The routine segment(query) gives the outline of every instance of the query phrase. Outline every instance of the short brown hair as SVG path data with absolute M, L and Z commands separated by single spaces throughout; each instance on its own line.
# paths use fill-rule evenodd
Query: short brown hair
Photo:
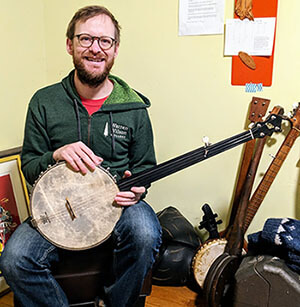
M 113 15 L 109 10 L 102 6 L 87 6 L 78 10 L 73 17 L 70 22 L 68 26 L 66 34 L 67 38 L 72 39 L 73 39 L 75 30 L 76 23 L 80 21 L 84 22 L 89 19 L 98 15 L 106 15 L 111 18 L 112 21 L 115 27 L 115 40 L 120 43 L 120 32 L 121 28 L 118 22 Z

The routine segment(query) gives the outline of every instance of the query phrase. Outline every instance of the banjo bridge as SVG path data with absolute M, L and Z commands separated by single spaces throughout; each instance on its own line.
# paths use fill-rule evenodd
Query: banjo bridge
M 73 221 L 76 217 L 76 216 L 68 199 L 69 198 L 66 198 L 66 202 L 65 205 L 68 212 L 72 220 Z

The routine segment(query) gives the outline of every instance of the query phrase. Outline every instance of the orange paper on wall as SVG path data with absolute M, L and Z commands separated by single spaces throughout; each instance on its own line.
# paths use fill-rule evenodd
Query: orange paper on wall
M 275 34 L 272 55 L 270 56 L 252 56 L 256 64 L 256 69 L 252 70 L 242 63 L 238 56 L 232 56 L 232 74 L 231 85 L 244 85 L 247 83 L 261 83 L 265 86 L 272 86 L 273 63 L 275 43 Z M 252 11 L 254 15 L 254 18 L 271 17 L 277 17 L 277 12 L 278 0 L 252 0 L 253 6 Z M 234 18 L 238 18 L 236 14 Z M 276 29 L 276 23 L 275 25 L 275 31 Z

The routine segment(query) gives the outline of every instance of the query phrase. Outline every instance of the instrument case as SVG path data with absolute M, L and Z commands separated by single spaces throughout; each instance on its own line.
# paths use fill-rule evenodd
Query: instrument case
M 260 255 L 256 256 L 246 256 L 243 260 L 235 276 L 236 283 L 234 289 L 233 307 L 250 307 L 254 306 L 261 307 L 267 307 L 300 306 L 300 275 L 288 268 L 282 259 L 267 255 Z

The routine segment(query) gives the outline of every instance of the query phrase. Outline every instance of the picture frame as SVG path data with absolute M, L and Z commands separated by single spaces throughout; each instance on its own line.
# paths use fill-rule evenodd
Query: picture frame
M 13 232 L 29 215 L 29 198 L 26 185 L 26 182 L 21 170 L 21 160 L 20 158 L 21 148 L 20 147 L 0 152 L 0 255 L 4 248 L 7 241 Z M 0 296 L 1 296 L 8 292 L 9 288 L 0 272 Z

